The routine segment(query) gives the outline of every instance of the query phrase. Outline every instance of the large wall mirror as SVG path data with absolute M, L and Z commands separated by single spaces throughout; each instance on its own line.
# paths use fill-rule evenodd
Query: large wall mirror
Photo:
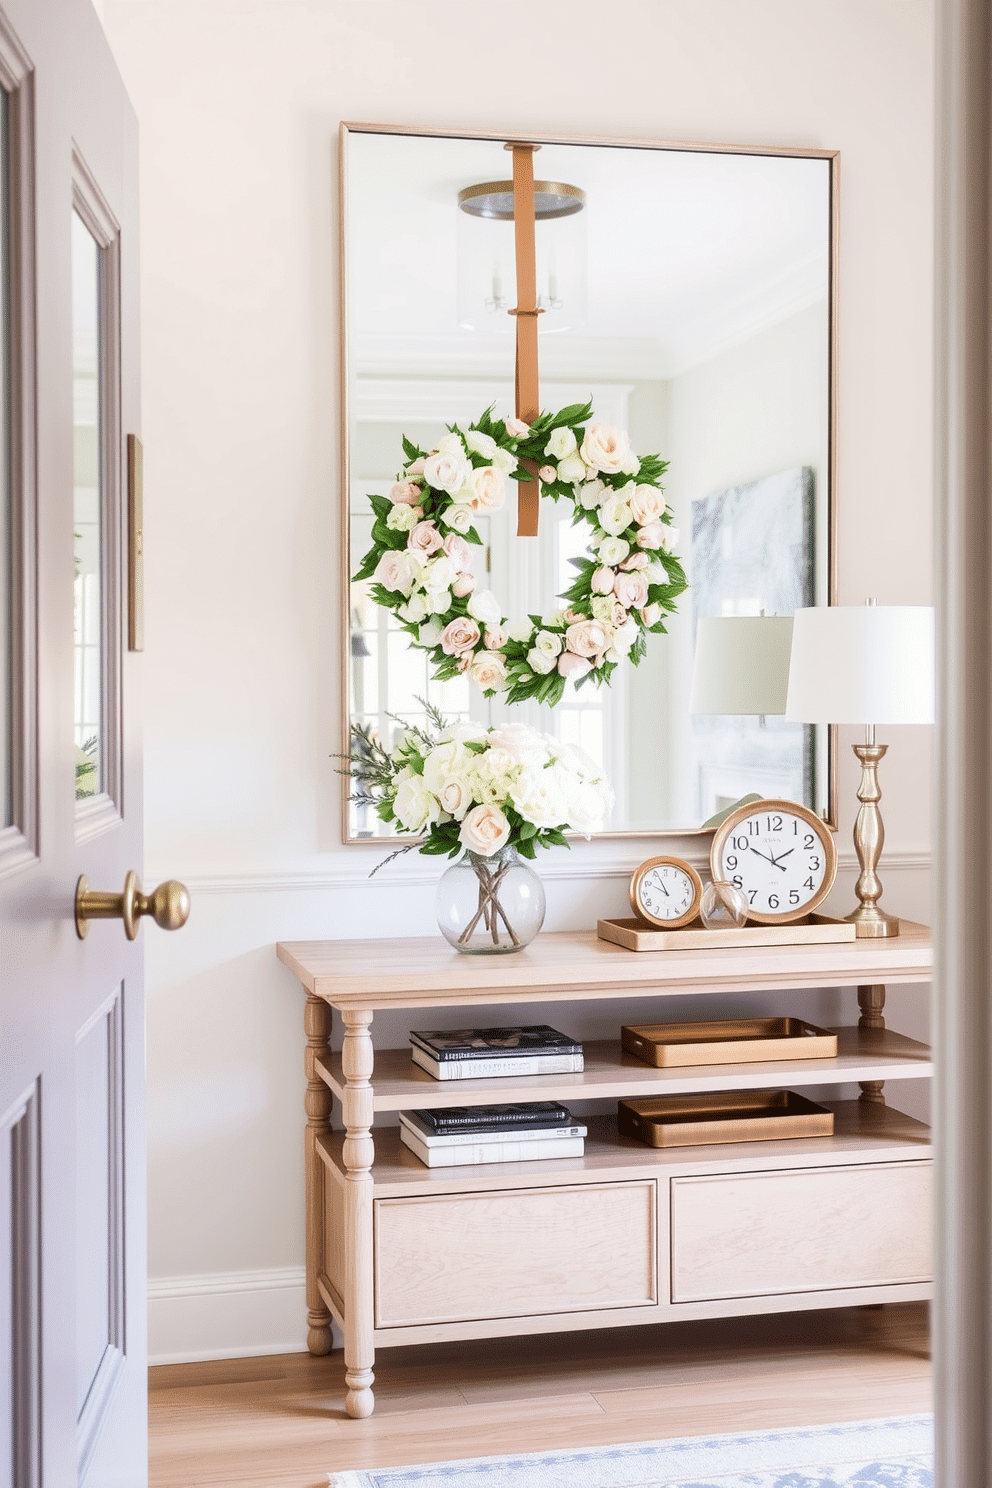
M 427 658 L 351 578 L 371 541 L 370 493 L 385 494 L 403 462 L 401 435 L 429 450 L 453 421 L 465 425 L 492 404 L 501 416 L 513 413 L 514 297 L 513 221 L 472 214 L 473 188 L 510 177 L 506 139 L 342 127 L 343 393 L 346 721 L 369 723 L 387 741 L 430 700 L 447 716 L 497 723 L 509 715 L 580 745 L 603 763 L 618 798 L 607 831 L 626 833 L 689 832 L 747 792 L 797 799 L 831 816 L 830 732 L 755 714 L 694 714 L 690 708 L 699 620 L 710 617 L 777 616 L 833 600 L 833 341 L 837 158 L 833 153 L 543 141 L 534 174 L 580 208 L 537 225 L 538 287 L 547 310 L 540 327 L 541 407 L 553 409 L 591 399 L 597 418 L 629 430 L 633 450 L 669 460 L 666 488 L 690 585 L 666 635 L 654 635 L 641 666 L 621 665 L 610 689 L 570 688 L 556 709 L 488 700 L 464 679 L 438 684 L 430 678 Z M 512 618 L 551 608 L 586 541 L 559 504 L 542 501 L 538 538 L 515 537 L 515 503 L 486 519 L 477 566 Z M 370 811 L 348 804 L 346 841 L 392 834 Z

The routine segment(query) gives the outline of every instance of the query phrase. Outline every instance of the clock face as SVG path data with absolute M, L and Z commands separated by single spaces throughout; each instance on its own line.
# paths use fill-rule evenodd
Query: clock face
M 630 887 L 630 902 L 636 914 L 654 925 L 665 928 L 675 928 L 696 918 L 702 891 L 701 881 L 693 868 L 677 859 L 661 857 L 646 861 L 634 872 Z
M 711 852 L 711 869 L 714 879 L 722 879 L 742 890 L 747 901 L 749 918 L 762 923 L 779 923 L 799 919 L 811 912 L 829 893 L 836 871 L 836 852 L 830 830 L 810 810 L 787 801 L 760 801 L 738 809 L 717 829 Z

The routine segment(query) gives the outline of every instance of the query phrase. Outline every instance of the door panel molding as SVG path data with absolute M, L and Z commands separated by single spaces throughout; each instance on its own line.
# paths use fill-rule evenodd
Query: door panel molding
M 1 1167 L 0 1182 L 0 1316 L 4 1323 L 2 1335 L 13 1343 L 0 1371 L 0 1383 L 6 1420 L 0 1430 L 0 1442 L 7 1436 L 10 1452 L 0 1451 L 0 1484 L 5 1488 L 37 1488 L 41 1481 L 41 1354 L 40 1347 L 41 1307 L 39 1255 L 40 1241 L 40 1160 L 39 1083 L 37 1079 L 0 1118 Z
M 30 59 L 0 10 L 0 86 L 6 95 L 8 112 L 6 232 L 8 281 L 7 388 L 0 387 L 0 408 L 6 407 L 9 434 L 5 473 L 11 492 L 12 719 L 11 724 L 13 824 L 0 830 L 0 877 L 36 862 L 39 850 L 37 545 L 38 535 L 36 438 L 37 357 L 35 315 L 35 116 L 33 71 Z
M 102 534 L 104 591 L 102 596 L 104 685 L 103 720 L 105 735 L 101 743 L 105 771 L 103 792 L 76 805 L 75 842 L 86 842 L 118 823 L 123 818 L 123 738 L 122 697 L 123 604 L 124 583 L 123 500 L 124 481 L 121 394 L 121 268 L 120 225 L 77 146 L 72 151 L 72 205 L 100 247 L 100 350 L 99 355 Z
M 81 1088 L 77 1093 L 77 1148 L 88 1132 L 94 1135 L 94 1149 L 89 1155 L 94 1166 L 101 1168 L 99 1188 L 106 1196 L 105 1230 L 99 1238 L 104 1255 L 93 1258 L 97 1266 L 106 1265 L 105 1274 L 99 1278 L 94 1270 L 92 1281 L 106 1295 L 106 1333 L 95 1369 L 88 1380 L 80 1382 L 81 1405 L 77 1421 L 77 1449 L 79 1478 L 82 1483 L 124 1369 L 126 1352 L 124 1215 L 125 1193 L 124 1130 L 124 988 L 122 983 L 89 1017 L 76 1034 L 77 1074 L 80 1051 L 92 1040 L 98 1041 L 95 1052 L 104 1059 L 105 1082 L 96 1096 L 97 1103 L 89 1113 L 79 1108 Z M 77 1233 L 77 1258 L 81 1268 L 84 1263 L 82 1237 Z M 88 1164 L 77 1155 L 80 1174 L 88 1172 Z M 80 1273 L 76 1286 L 86 1289 L 88 1279 Z

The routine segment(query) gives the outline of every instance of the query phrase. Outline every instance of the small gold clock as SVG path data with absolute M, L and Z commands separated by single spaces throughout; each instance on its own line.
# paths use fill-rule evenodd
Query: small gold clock
M 658 856 L 645 861 L 633 872 L 629 887 L 630 904 L 636 916 L 654 927 L 672 929 L 688 924 L 698 916 L 703 887 L 698 873 L 685 861 L 673 856 Z
M 745 893 L 748 918 L 762 924 L 784 924 L 806 917 L 826 898 L 834 882 L 837 866 L 836 850 L 831 830 L 815 813 L 799 803 L 778 799 L 749 802 L 730 813 L 714 834 L 709 862 L 713 878 L 727 881 Z

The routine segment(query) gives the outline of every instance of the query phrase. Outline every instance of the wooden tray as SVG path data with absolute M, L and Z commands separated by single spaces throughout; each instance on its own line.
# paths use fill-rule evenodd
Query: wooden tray
M 640 1025 L 621 1028 L 622 1049 L 648 1064 L 663 1067 L 759 1062 L 795 1058 L 836 1058 L 838 1045 L 837 1035 L 794 1017 L 778 1017 Z
M 633 951 L 654 951 L 783 945 L 854 941 L 857 937 L 854 923 L 814 913 L 804 920 L 782 925 L 747 925 L 741 928 L 707 929 L 697 921 L 678 929 L 654 929 L 635 917 L 598 920 L 597 931 L 598 937 Z
M 764 1090 L 705 1093 L 618 1102 L 618 1124 L 620 1133 L 658 1148 L 833 1135 L 835 1113 L 792 1091 Z

